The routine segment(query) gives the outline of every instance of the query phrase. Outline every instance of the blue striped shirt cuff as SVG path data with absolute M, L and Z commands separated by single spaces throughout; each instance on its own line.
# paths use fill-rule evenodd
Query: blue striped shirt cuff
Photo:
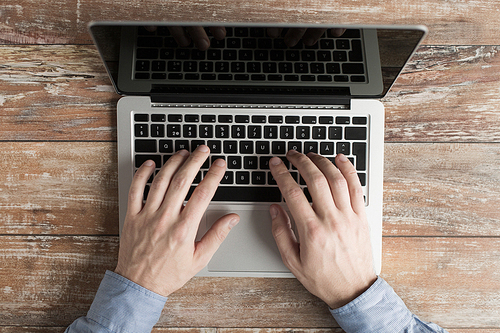
M 87 314 L 87 318 L 99 324 L 111 332 L 131 332 L 135 333 L 150 332 L 159 319 L 167 298 L 157 294 L 111 271 L 107 271 L 102 281 L 90 309 Z

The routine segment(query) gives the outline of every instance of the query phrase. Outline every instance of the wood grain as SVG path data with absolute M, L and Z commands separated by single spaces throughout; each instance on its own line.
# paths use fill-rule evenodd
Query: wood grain
M 356 24 L 424 24 L 429 26 L 430 32 L 426 42 L 431 44 L 474 45 L 499 45 L 498 26 L 499 21 L 497 14 L 500 9 L 500 4 L 496 1 L 456 1 L 424 0 L 416 2 L 411 0 L 390 0 L 386 1 L 370 0 L 358 1 L 354 0 L 324 1 L 280 0 L 252 1 L 236 0 L 228 2 L 223 0 L 197 1 L 186 1 L 180 0 L 160 1 L 66 0 L 43 2 L 43 6 L 36 0 L 3 0 L 0 21 L 0 41 L 4 43 L 39 44 L 53 43 L 60 44 L 73 44 L 90 43 L 90 38 L 87 33 L 86 24 L 91 21 L 108 20 L 191 21 L 189 22 L 216 21 L 233 22 L 237 21 L 250 22 L 289 22 L 306 23 L 310 22 L 333 23 L 341 25 Z
M 0 57 L 3 61 L 0 67 L 0 140 L 94 140 L 105 141 L 116 140 L 116 103 L 119 96 L 115 94 L 103 67 L 93 46 L 14 46 L 0 48 Z M 386 107 L 386 142 L 500 142 L 500 114 L 497 109 L 500 104 L 500 46 L 448 46 L 444 47 L 431 46 L 420 48 L 391 91 L 383 101 Z
M 447 328 L 491 328 L 500 326 L 500 250 L 500 240 L 496 238 L 389 237 L 384 239 L 383 276 L 394 288 L 411 310 L 426 320 L 434 322 Z M 0 303 L 0 321 L 3 325 L 64 326 L 86 313 L 105 269 L 113 269 L 116 262 L 118 237 L 2 236 L 0 240 Z M 282 327 L 311 328 L 337 327 L 325 305 L 306 291 L 295 279 L 219 278 L 195 278 L 183 288 L 172 294 L 158 323 L 158 327 L 183 328 L 213 327 L 228 328 L 278 328 Z

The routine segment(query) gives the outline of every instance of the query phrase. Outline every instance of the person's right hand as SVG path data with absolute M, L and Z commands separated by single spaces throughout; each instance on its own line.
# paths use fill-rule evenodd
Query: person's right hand
M 305 155 L 292 150 L 287 153 L 288 160 L 296 167 L 306 182 L 313 201 L 312 207 L 301 189 L 292 177 L 281 159 L 276 157 L 270 160 L 270 169 L 284 197 L 297 227 L 298 239 L 293 230 L 288 213 L 279 205 L 272 205 L 270 209 L 273 233 L 284 263 L 297 278 L 310 292 L 323 300 L 333 309 L 341 307 L 350 302 L 367 290 L 377 279 L 373 266 L 369 229 L 366 216 L 362 189 L 355 168 L 344 155 L 339 154 L 335 161 L 338 168 L 326 158 L 313 153 Z

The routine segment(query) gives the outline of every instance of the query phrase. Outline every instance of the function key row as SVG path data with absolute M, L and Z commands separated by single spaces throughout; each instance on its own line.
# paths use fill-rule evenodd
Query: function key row
M 367 117 L 361 117 L 357 116 L 353 117 L 345 116 L 287 116 L 273 116 L 255 115 L 251 116 L 247 115 L 206 115 L 188 114 L 184 115 L 180 114 L 150 114 L 136 113 L 134 116 L 134 122 L 141 122 L 165 122 L 175 123 L 179 122 L 196 123 L 200 122 L 204 123 L 243 123 L 254 123 L 261 124 L 265 123 L 282 124 L 284 123 L 289 124 L 334 124 L 347 125 L 351 124 L 358 125 L 367 125 Z

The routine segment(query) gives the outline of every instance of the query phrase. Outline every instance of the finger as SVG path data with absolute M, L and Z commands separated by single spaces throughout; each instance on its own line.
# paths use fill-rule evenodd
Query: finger
M 196 175 L 207 158 L 210 151 L 206 145 L 200 145 L 187 159 L 179 170 L 175 174 L 171 180 L 165 195 L 165 198 L 160 209 L 162 209 L 163 213 L 173 211 L 180 211 L 187 194 Z
M 347 157 L 342 154 L 338 154 L 335 160 L 339 170 L 343 175 L 347 182 L 350 197 L 350 201 L 353 211 L 358 214 L 365 214 L 365 206 L 363 190 L 358 176 L 355 168 L 347 158 Z
M 214 195 L 221 180 L 225 173 L 226 167 L 226 162 L 222 159 L 217 159 L 212 165 L 204 177 L 204 178 L 196 188 L 184 208 L 183 212 L 188 220 L 200 220 L 208 206 Z
M 187 27 L 186 29 L 188 33 L 192 39 L 195 45 L 195 47 L 202 51 L 206 50 L 210 47 L 210 42 L 208 37 L 203 27 Z
M 309 28 L 304 34 L 302 39 L 305 45 L 310 46 L 314 45 L 324 34 L 327 29 L 325 28 Z
M 299 245 L 296 237 L 291 227 L 290 218 L 284 209 L 280 206 L 275 204 L 270 206 L 270 212 L 272 220 L 272 233 L 282 258 L 283 263 L 294 273 L 300 264 L 300 258 Z
M 147 200 L 144 208 L 155 211 L 159 208 L 164 199 L 165 195 L 170 183 L 173 176 L 181 166 L 187 158 L 189 156 L 189 152 L 185 150 L 182 150 L 171 156 L 159 172 L 154 178 L 149 191 Z
M 304 34 L 306 32 L 307 28 L 293 28 L 289 29 L 285 36 L 284 40 L 286 45 L 290 47 L 292 47 L 296 45 L 300 40 Z
M 198 270 L 200 270 L 206 266 L 215 253 L 229 233 L 232 228 L 241 220 L 237 214 L 228 214 L 218 219 L 196 245 L 194 256 L 195 260 L 198 264 Z
M 226 31 L 225 27 L 209 27 L 210 30 L 215 39 L 220 40 L 224 39 L 226 36 Z
M 313 202 L 314 211 L 324 217 L 326 214 L 334 204 L 334 199 L 331 191 L 330 186 L 325 174 L 305 155 L 291 150 L 287 155 L 287 159 L 298 169 L 301 176 L 305 181 Z
M 171 34 L 179 45 L 179 46 L 184 47 L 188 47 L 191 42 L 191 40 L 186 32 L 183 27 L 170 27 L 168 28 Z
M 312 161 L 321 171 L 325 175 L 328 182 L 331 194 L 333 197 L 333 202 L 336 207 L 341 210 L 350 208 L 351 206 L 347 183 L 347 182 L 342 173 L 338 169 L 335 165 L 325 158 L 317 154 L 311 153 L 307 155 L 312 159 Z
M 267 32 L 268 36 L 272 38 L 276 38 L 280 37 L 283 30 L 283 28 L 267 28 Z
M 151 160 L 146 160 L 143 164 L 136 172 L 130 186 L 128 200 L 128 213 L 132 215 L 136 215 L 142 210 L 143 204 L 143 199 L 145 187 L 149 178 L 150 178 L 155 169 L 155 163 Z
M 285 200 L 290 211 L 295 220 L 300 231 L 305 228 L 300 221 L 305 221 L 313 219 L 316 215 L 300 187 L 292 177 L 282 160 L 278 157 L 274 157 L 270 160 L 269 164 L 271 172 Z
M 331 28 L 331 32 L 332 36 L 336 37 L 340 37 L 345 33 L 346 29 L 344 28 L 333 28 L 332 30 Z

